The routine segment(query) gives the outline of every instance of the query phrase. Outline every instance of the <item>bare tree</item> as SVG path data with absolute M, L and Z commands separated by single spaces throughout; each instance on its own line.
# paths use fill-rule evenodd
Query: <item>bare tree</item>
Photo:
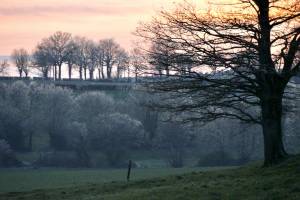
M 41 43 L 38 44 L 33 54 L 33 67 L 34 67 L 39 70 L 42 74 L 43 78 L 48 78 L 51 68 L 54 64 L 54 60 L 53 59 L 51 50 L 50 46 L 49 41 L 48 39 L 43 39 Z
M 58 31 L 51 36 L 49 37 L 50 47 L 52 50 L 52 56 L 54 61 L 55 67 L 55 72 L 57 72 L 56 66 L 57 68 L 58 66 L 58 77 L 57 77 L 57 73 L 55 73 L 55 79 L 58 78 L 60 81 L 61 77 L 61 70 L 63 63 L 67 60 L 68 52 L 68 47 L 70 44 L 72 38 L 70 33 L 69 33 Z
M 145 63 L 146 60 L 144 55 L 142 51 L 140 49 L 136 48 L 135 48 L 131 51 L 130 58 L 130 59 L 132 70 L 135 76 L 135 81 L 139 80 L 138 79 L 139 74 L 143 72 L 147 67 Z M 129 78 L 129 73 L 128 76 Z
M 88 40 L 84 37 L 75 37 L 74 40 L 77 45 L 76 58 L 77 56 L 76 63 L 79 68 L 79 76 L 82 81 L 83 77 L 83 71 L 84 73 L 84 77 L 86 81 L 87 70 L 89 61 L 88 46 Z
M 174 60 L 172 66 L 172 78 L 164 79 L 157 83 L 149 84 L 159 91 L 169 92 L 170 101 L 164 101 L 163 108 L 183 113 L 187 120 L 196 120 L 205 122 L 214 120 L 218 118 L 236 118 L 243 121 L 261 124 L 263 130 L 264 142 L 265 166 L 276 164 L 287 156 L 282 140 L 282 101 L 288 82 L 299 70 L 300 63 L 299 58 L 300 32 L 299 22 L 300 18 L 300 7 L 299 0 L 239 0 L 236 4 L 230 3 L 221 5 L 211 5 L 211 9 L 206 12 L 197 10 L 195 6 L 187 4 L 178 7 L 175 12 L 163 12 L 149 24 L 145 24 L 138 28 L 137 34 L 143 37 L 146 41 L 155 42 L 159 41 L 161 45 L 168 47 L 173 44 L 175 52 L 190 58 L 197 66 L 188 74 L 176 73 L 183 69 L 176 68 L 178 63 Z
M 119 52 L 118 52 L 116 61 L 117 71 L 117 75 L 116 75 L 118 79 L 121 78 L 122 74 L 122 72 L 124 72 L 129 66 L 129 57 L 127 53 L 124 49 L 120 48 Z
M 91 81 L 92 80 L 94 79 L 94 71 L 96 70 L 98 63 L 98 52 L 99 54 L 97 46 L 93 41 L 89 40 L 87 43 L 88 62 L 89 77 Z
M 67 47 L 67 52 L 66 61 L 68 68 L 68 75 L 70 80 L 72 77 L 72 71 L 74 67 L 74 65 L 75 65 L 78 58 L 78 51 L 79 47 L 77 43 L 72 39 Z
M 20 78 L 21 76 L 22 78 L 22 73 L 24 72 L 26 78 L 28 75 L 28 71 L 30 59 L 30 55 L 29 54 L 25 49 L 21 48 L 22 49 L 17 49 L 13 50 L 12 56 L 11 56 L 18 70 Z
M 4 75 L 8 72 L 6 72 L 8 67 L 9 67 L 9 64 L 7 59 L 3 60 L 0 62 L 0 74 Z
M 112 39 L 105 39 L 100 41 L 100 44 L 104 54 L 104 58 L 103 60 L 106 67 L 107 74 L 107 78 L 110 79 L 112 78 L 112 70 L 114 65 L 116 64 L 117 60 L 117 56 L 120 48 L 119 44 L 118 44 Z
M 101 44 L 101 41 L 100 41 L 97 47 L 98 50 L 96 51 L 98 52 L 97 55 L 97 62 L 98 62 L 97 66 L 98 74 L 98 78 L 101 79 L 101 78 L 103 79 L 105 78 L 104 71 L 104 51 Z

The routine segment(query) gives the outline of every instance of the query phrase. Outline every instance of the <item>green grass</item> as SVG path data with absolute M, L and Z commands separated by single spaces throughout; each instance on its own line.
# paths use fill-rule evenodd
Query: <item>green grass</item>
M 93 169 L 89 170 L 77 169 L 40 169 L 36 170 L 32 169 L 2 169 L 0 172 L 0 193 L 8 192 L 12 192 L 29 191 L 37 189 L 48 189 L 62 187 L 66 187 L 79 186 L 87 184 L 95 184 L 111 182 L 121 182 L 126 180 L 127 173 L 127 169 Z M 154 169 L 132 169 L 131 180 L 133 181 L 152 178 L 171 175 L 181 174 L 196 171 L 204 171 L 220 169 L 221 168 L 181 168 L 177 169 L 171 168 L 158 168 Z
M 86 184 L 81 186 L 77 186 L 54 189 L 45 189 L 26 192 L 2 193 L 0 199 L 10 200 L 14 199 L 33 200 L 43 199 L 54 200 L 58 200 L 62 199 L 67 200 L 186 200 L 198 199 L 203 200 L 210 199 L 215 200 L 219 199 L 232 200 L 255 200 L 259 199 L 270 200 L 295 200 L 300 199 L 300 155 L 289 159 L 285 162 L 277 166 L 269 168 L 262 168 L 259 164 L 255 164 L 236 169 L 232 169 L 204 172 L 198 171 L 185 174 L 179 174 L 157 178 L 132 181 L 129 183 L 119 182 L 95 184 Z

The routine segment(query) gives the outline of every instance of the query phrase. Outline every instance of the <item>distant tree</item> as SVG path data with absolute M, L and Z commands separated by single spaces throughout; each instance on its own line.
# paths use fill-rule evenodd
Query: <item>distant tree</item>
M 112 78 L 112 70 L 117 61 L 117 57 L 120 50 L 120 46 L 112 39 L 105 39 L 100 41 L 100 45 L 102 50 L 103 50 L 103 56 L 104 54 L 103 60 L 106 67 L 106 70 L 107 78 L 110 79 Z
M 135 48 L 131 51 L 130 58 L 130 63 L 132 67 L 133 72 L 135 76 L 135 80 L 136 82 L 140 73 L 144 73 L 147 68 L 147 64 L 146 66 L 145 61 L 147 61 L 144 56 L 142 51 L 140 49 L 136 48 Z M 129 74 L 128 75 L 129 77 Z
M 92 126 L 92 122 L 93 118 L 97 117 L 101 114 L 108 114 L 114 112 L 114 105 L 115 103 L 113 99 L 109 96 L 104 93 L 100 92 L 89 92 L 81 94 L 75 99 L 77 106 L 76 112 L 77 120 L 81 122 L 86 123 L 87 130 L 91 132 Z
M 83 72 L 84 74 L 84 78 L 85 80 L 87 76 L 86 75 L 89 62 L 88 45 L 88 40 L 84 37 L 78 37 L 78 36 L 74 38 L 74 41 L 77 45 L 76 58 L 77 56 L 76 63 L 76 64 L 79 68 L 79 77 L 82 81 L 83 77 Z
M 69 141 L 72 148 L 75 152 L 77 156 L 79 162 L 79 166 L 84 167 L 91 167 L 91 159 L 87 149 L 87 145 L 88 145 L 87 140 L 88 132 L 84 122 L 82 123 L 75 121 L 70 124 L 68 129 L 70 138 Z
M 152 45 L 151 46 L 151 50 L 148 52 L 149 62 L 154 68 L 155 71 L 158 71 L 159 76 L 161 76 L 164 74 L 167 76 L 169 76 L 170 72 L 170 68 L 171 68 L 174 62 L 173 60 L 175 57 L 175 50 L 173 49 L 177 49 L 170 43 L 168 43 L 164 41 L 161 41 L 158 38 L 157 41 L 153 41 Z M 165 45 L 160 44 L 163 42 L 164 44 Z M 165 73 L 163 72 L 164 70 L 165 72 Z
M 4 61 L 3 59 L 0 63 L 0 73 L 1 75 L 5 75 L 7 73 L 7 69 L 9 66 L 8 60 L 6 58 Z
M 88 40 L 90 41 L 87 41 L 87 46 L 88 62 L 89 78 L 91 80 L 95 79 L 94 78 L 94 72 L 96 69 L 99 62 L 98 61 L 99 58 L 98 57 L 99 54 L 97 46 L 92 40 Z
M 74 104 L 72 92 L 69 90 L 53 86 L 40 86 L 43 87 L 40 91 L 40 98 L 39 100 L 41 116 L 39 120 L 40 124 L 49 136 L 50 142 L 50 146 L 55 150 L 64 150 L 68 148 L 67 143 L 66 133 L 68 130 L 68 126 L 71 122 L 74 116 Z
M 192 145 L 191 144 L 193 139 L 193 135 L 192 134 L 188 132 L 186 128 L 182 127 L 182 125 L 173 123 L 161 123 L 158 129 L 158 134 L 156 139 L 156 143 L 159 148 L 166 150 L 167 154 L 167 159 L 170 165 L 171 166 L 176 168 L 183 167 L 184 163 L 184 156 L 185 158 L 187 148 Z
M 98 65 L 97 63 L 98 77 L 99 79 L 103 79 L 105 78 L 104 69 L 104 51 L 101 44 L 101 40 L 97 46 L 97 59 Z
M 124 73 L 129 66 L 129 57 L 127 53 L 124 49 L 120 48 L 119 52 L 117 54 L 116 64 L 117 70 L 117 75 L 116 75 L 118 79 L 121 78 L 123 71 Z
M 156 42 L 166 47 L 174 47 L 174 52 L 183 54 L 198 65 L 189 75 L 178 75 L 182 68 L 176 70 L 177 62 L 172 63 L 175 78 L 166 80 L 152 85 L 156 89 L 165 93 L 170 91 L 172 99 L 164 102 L 164 107 L 187 116 L 186 120 L 207 122 L 219 118 L 234 118 L 252 123 L 259 123 L 262 127 L 264 139 L 265 167 L 278 163 L 287 157 L 282 138 L 282 102 L 287 85 L 290 79 L 298 73 L 300 65 L 299 58 L 300 35 L 299 18 L 299 1 L 291 0 L 280 0 L 276 1 L 270 0 L 240 0 L 235 3 L 222 4 L 223 8 L 215 4 L 206 12 L 199 11 L 193 5 L 187 4 L 177 8 L 175 12 L 164 12 L 150 23 L 142 25 L 137 33 L 147 41 Z M 255 108 L 261 112 L 253 112 Z
M 101 149 L 105 154 L 110 166 L 116 167 L 120 167 L 126 160 L 126 154 L 130 148 L 131 149 L 138 148 L 141 144 L 143 140 L 143 128 L 142 123 L 126 115 L 118 113 L 114 113 L 107 115 L 99 115 L 94 121 L 93 125 L 96 132 L 98 132 L 99 141 L 101 141 L 100 146 Z
M 62 32 L 59 31 L 55 33 L 48 38 L 52 54 L 52 58 L 54 63 L 55 68 L 55 72 L 57 71 L 56 68 L 57 66 L 58 68 L 58 77 L 57 77 L 57 73 L 55 73 L 55 79 L 58 78 L 60 81 L 61 79 L 62 72 L 61 70 L 63 63 L 66 62 L 68 55 L 69 55 L 68 52 L 69 45 L 71 44 L 72 38 L 70 33 Z
M 79 56 L 78 53 L 79 48 L 80 48 L 74 39 L 72 39 L 67 47 L 67 50 L 66 63 L 68 67 L 68 76 L 70 80 L 72 77 L 72 71 L 77 62 L 78 56 Z
M 22 49 L 17 49 L 13 50 L 13 52 L 11 56 L 13 61 L 15 64 L 18 70 L 20 78 L 21 76 L 22 78 L 22 74 L 24 71 L 26 78 L 28 75 L 28 71 L 30 59 L 30 55 L 29 54 L 25 49 L 21 48 Z
M 27 150 L 26 148 L 26 144 L 25 140 L 26 136 L 25 124 L 28 114 L 30 100 L 29 97 L 29 89 L 27 85 L 22 82 L 18 81 L 10 85 L 1 85 L 0 110 L 0 139 L 4 139 L 8 142 L 12 149 L 19 151 L 23 151 Z
M 51 70 L 51 67 L 55 65 L 52 52 L 51 49 L 50 44 L 48 39 L 43 39 L 41 43 L 38 44 L 34 52 L 33 53 L 33 66 L 41 72 L 43 77 L 47 79 Z

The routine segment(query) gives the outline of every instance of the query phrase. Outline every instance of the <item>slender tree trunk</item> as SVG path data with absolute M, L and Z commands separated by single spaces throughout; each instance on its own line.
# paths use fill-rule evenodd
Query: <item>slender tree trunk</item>
M 104 70 L 102 65 L 101 68 L 102 79 L 105 79 Z
M 22 75 L 22 70 L 18 70 L 19 72 L 19 76 L 21 79 Z
M 82 79 L 82 69 L 83 69 L 80 65 L 79 70 L 79 77 L 81 81 Z
M 54 69 L 54 76 L 55 78 L 53 79 L 57 80 L 57 66 L 55 64 Z
M 84 78 L 86 81 L 87 77 L 87 69 L 88 68 L 84 67 Z
M 59 64 L 58 69 L 59 67 L 59 73 L 58 71 L 59 75 L 58 73 L 59 79 L 60 81 L 61 79 L 61 70 L 62 64 Z
M 276 164 L 284 159 L 287 155 L 287 154 L 284 148 L 282 134 L 282 94 L 274 94 L 270 96 L 264 97 L 261 103 L 262 111 L 262 124 L 264 140 L 264 149 L 265 161 L 264 166 L 270 166 Z
M 94 70 L 89 70 L 89 74 L 90 78 L 89 76 L 90 80 L 92 80 L 94 79 Z
M 111 68 L 112 68 L 108 62 L 106 63 L 107 69 L 107 78 L 110 79 L 111 77 Z
M 72 75 L 72 65 L 70 62 L 68 65 L 68 72 L 69 78 L 71 81 Z
M 99 67 L 98 69 L 98 78 L 100 81 L 101 77 L 101 71 Z
M 166 76 L 169 76 L 169 66 L 168 66 L 165 68 L 166 72 Z

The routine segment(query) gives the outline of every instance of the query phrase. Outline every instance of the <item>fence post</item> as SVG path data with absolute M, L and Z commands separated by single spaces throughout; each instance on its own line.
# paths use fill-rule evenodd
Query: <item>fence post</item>
M 132 166 L 132 162 L 130 159 L 128 165 L 127 178 L 127 182 L 129 182 L 130 178 L 131 170 Z

